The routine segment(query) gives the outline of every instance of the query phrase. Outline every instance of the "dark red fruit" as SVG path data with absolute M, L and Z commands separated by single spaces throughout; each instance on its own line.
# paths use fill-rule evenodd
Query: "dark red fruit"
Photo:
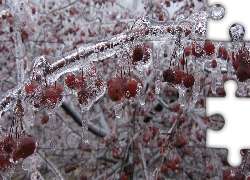
M 242 61 L 239 65 L 239 66 L 236 71 L 236 75 L 239 81 L 242 82 L 250 78 L 250 61 Z
M 195 57 L 199 58 L 203 56 L 204 52 L 204 51 L 202 46 L 193 44 L 192 51 L 192 53 Z
M 76 78 L 74 74 L 70 75 L 68 75 L 65 80 L 65 83 L 67 87 L 73 90 L 78 89 L 81 87 L 85 87 L 86 85 L 85 79 L 86 79 L 85 77 L 81 78 L 80 77 Z
M 111 100 L 115 102 L 118 101 L 120 101 L 124 96 L 124 90 L 123 83 L 123 79 L 122 79 L 118 77 L 114 78 L 113 78 L 109 80 L 107 84 L 108 84 L 108 93 Z
M 170 69 L 168 69 L 163 72 L 163 77 L 165 81 L 165 82 L 169 82 L 170 83 L 174 81 L 174 74 L 172 70 Z
M 30 137 L 25 137 L 20 139 L 20 142 L 16 148 L 14 149 L 13 154 L 13 158 L 14 162 L 15 162 L 22 158 L 25 159 L 29 156 L 33 154 L 35 150 L 36 146 L 36 144 L 34 140 Z
M 193 75 L 191 74 L 186 74 L 183 80 L 183 83 L 186 88 L 190 88 L 191 87 L 194 85 L 195 79 Z
M 35 97 L 38 86 L 38 85 L 31 83 L 33 84 L 29 84 L 25 86 L 26 97 L 28 98 L 32 98 Z
M 0 171 L 5 172 L 11 168 L 12 166 L 12 164 L 10 162 L 10 156 L 7 156 L 3 154 L 0 154 Z
M 175 70 L 174 77 L 174 83 L 177 84 L 181 84 L 182 83 L 183 73 L 181 71 L 177 70 Z
M 204 50 L 205 48 L 206 55 L 211 56 L 213 53 L 214 55 L 215 50 L 215 46 L 214 45 L 211 41 L 206 40 L 204 46 Z
M 166 174 L 168 169 L 166 165 L 162 165 L 161 172 L 165 174 L 165 172 Z
M 42 124 L 46 124 L 49 120 L 49 117 L 46 117 L 44 116 L 41 121 Z
M 30 103 L 36 108 L 38 108 L 42 105 L 41 100 L 42 102 L 43 93 L 41 89 L 42 88 L 39 88 L 37 84 L 36 84 L 30 83 L 32 84 L 29 84 L 25 86 L 26 98 L 27 98 L 26 100 Z
M 58 103 L 62 100 L 63 91 L 61 87 L 57 86 L 56 87 L 51 85 L 47 87 L 45 93 L 44 97 L 42 99 L 41 103 L 43 104 L 44 108 L 49 109 L 54 109 Z
M 3 147 L 6 153 L 10 154 L 14 151 L 12 150 L 15 149 L 17 145 L 16 141 L 13 137 L 9 136 L 8 136 L 4 139 L 3 143 Z
M 189 56 L 191 54 L 192 50 L 190 46 L 188 46 L 184 48 L 184 50 L 185 56 Z
M 179 158 L 175 158 L 174 161 L 175 164 L 177 164 L 181 161 L 180 160 Z
M 220 46 L 218 52 L 218 58 L 223 58 L 221 59 L 227 60 L 228 56 L 228 54 L 226 48 L 224 46 Z
M 85 105 L 89 103 L 88 102 L 90 98 L 94 98 L 95 94 L 95 93 L 96 92 L 91 89 L 82 88 L 77 94 L 78 100 L 81 105 Z
M 125 78 L 124 81 L 124 89 L 125 97 L 129 99 L 132 97 L 135 97 L 136 95 L 137 86 L 138 84 L 136 80 L 128 78 Z
M 224 171 L 223 176 L 223 180 L 245 180 L 245 175 L 240 172 L 234 172 L 236 171 L 232 169 L 228 169 Z
M 217 66 L 217 61 L 216 60 L 212 60 L 211 66 L 212 68 L 216 68 Z
M 149 47 L 147 46 L 142 46 L 138 45 L 134 48 L 132 58 L 132 64 L 136 65 L 137 63 L 137 62 L 141 61 L 145 62 L 148 61 L 150 55 L 149 53 L 149 49 L 148 51 Z
M 75 76 L 73 73 L 72 75 L 68 75 L 65 80 L 65 83 L 67 87 L 71 89 L 75 89 Z

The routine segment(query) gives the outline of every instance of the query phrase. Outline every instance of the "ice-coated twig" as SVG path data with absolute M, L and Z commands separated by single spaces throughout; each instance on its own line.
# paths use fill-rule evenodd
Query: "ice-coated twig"
M 42 152 L 39 151 L 38 154 L 45 162 L 49 167 L 58 179 L 63 180 L 64 180 L 64 178 L 59 169 L 47 158 L 45 156 Z
M 116 172 L 121 166 L 122 165 L 122 161 L 121 160 L 119 161 L 113 166 L 107 170 L 105 172 L 106 176 L 110 176 Z M 96 179 L 96 180 L 100 180 L 104 178 L 105 180 L 105 178 L 104 174 L 99 175 Z
M 148 173 L 147 169 L 146 162 L 143 150 L 142 145 L 143 144 L 139 143 L 139 149 L 141 156 L 140 156 L 142 164 L 144 176 L 145 180 L 148 180 Z

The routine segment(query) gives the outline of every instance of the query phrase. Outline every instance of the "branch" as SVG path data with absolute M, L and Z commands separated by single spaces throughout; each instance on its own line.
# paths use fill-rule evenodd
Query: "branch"
M 65 102 L 63 102 L 61 106 L 73 119 L 79 126 L 82 126 L 82 119 L 81 115 L 74 110 L 70 105 L 69 107 L 69 104 Z M 105 136 L 110 134 L 110 133 L 100 127 L 97 126 L 90 122 L 88 122 L 88 130 L 95 134 L 96 135 L 101 137 L 105 137 Z

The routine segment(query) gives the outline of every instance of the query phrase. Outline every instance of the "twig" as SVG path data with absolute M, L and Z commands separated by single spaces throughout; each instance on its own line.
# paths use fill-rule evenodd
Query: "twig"
M 80 126 L 82 126 L 82 119 L 81 115 L 74 110 L 70 105 L 69 107 L 69 104 L 65 102 L 64 101 L 61 107 L 73 118 L 73 120 Z M 90 131 L 96 135 L 102 137 L 104 137 L 110 134 L 110 133 L 100 127 L 97 126 L 90 122 L 88 122 L 88 130 Z

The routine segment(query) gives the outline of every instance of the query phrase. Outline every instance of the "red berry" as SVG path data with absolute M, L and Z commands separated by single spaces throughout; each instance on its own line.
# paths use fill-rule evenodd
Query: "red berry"
M 65 83 L 67 87 L 71 89 L 75 89 L 75 76 L 73 73 L 72 75 L 68 75 L 65 79 Z
M 115 78 L 113 78 L 109 80 L 107 84 L 108 84 L 108 93 L 111 100 L 115 102 L 118 101 L 119 101 L 124 97 L 124 93 L 123 80 L 121 78 L 117 77 Z
M 216 60 L 212 60 L 211 66 L 212 68 L 216 68 L 217 66 L 217 61 Z
M 170 1 L 165 1 L 165 3 L 166 7 L 170 7 Z
M 162 146 L 162 140 L 161 139 L 157 141 L 157 146 L 160 147 Z
M 46 124 L 49 120 L 49 118 L 44 116 L 41 121 L 42 124 Z
M 177 84 L 181 84 L 182 83 L 183 73 L 181 71 L 177 70 L 175 70 L 174 77 L 174 83 Z
M 201 45 L 196 45 L 194 43 L 192 49 L 192 53 L 195 57 L 199 58 L 203 56 L 204 52 L 203 47 L 199 46 Z
M 73 90 L 75 89 L 79 89 L 81 87 L 85 87 L 86 85 L 85 79 L 86 79 L 85 77 L 81 78 L 80 77 L 76 78 L 74 74 L 70 75 L 68 75 L 65 80 L 65 83 L 67 87 Z
M 13 137 L 9 136 L 8 136 L 4 139 L 3 143 L 3 147 L 6 153 L 10 154 L 14 151 L 12 150 L 15 149 L 17 145 L 16 141 Z
M 138 84 L 136 80 L 129 78 L 125 78 L 124 81 L 124 91 L 126 98 L 130 99 L 131 97 L 135 97 L 136 95 L 137 86 Z
M 32 98 L 36 95 L 36 91 L 38 87 L 38 85 L 32 83 L 25 86 L 26 97 L 28 98 Z
M 176 165 L 175 164 L 171 164 L 171 169 L 174 171 L 176 169 Z
M 226 48 L 224 46 L 220 46 L 218 52 L 218 58 L 223 58 L 221 59 L 227 60 L 228 56 L 228 54 Z
M 185 56 L 189 56 L 190 55 L 192 50 L 190 46 L 188 46 L 184 48 L 184 50 Z
M 166 165 L 163 165 L 161 169 L 161 172 L 165 174 L 165 172 L 166 174 L 168 169 Z
M 95 94 L 95 91 L 91 90 L 93 89 L 82 88 L 77 94 L 77 96 L 78 100 L 81 105 L 87 105 L 90 98 L 94 98 Z
M 180 160 L 179 158 L 175 158 L 174 161 L 175 164 L 177 164 L 181 161 Z
M 12 169 L 12 164 L 10 162 L 10 156 L 7 156 L 3 154 L 0 154 L 0 171 L 5 172 L 9 170 L 11 167 Z
M 148 51 L 149 47 L 147 46 L 142 46 L 138 45 L 134 48 L 132 58 L 132 64 L 136 65 L 137 63 L 137 62 L 141 61 L 145 62 L 148 61 L 150 55 L 149 53 L 149 49 Z
M 32 83 L 25 86 L 26 97 L 26 100 L 30 103 L 36 108 L 39 108 L 41 105 L 41 103 L 43 95 L 42 89 L 37 86 L 39 85 L 35 84 Z
M 165 82 L 169 82 L 170 83 L 174 81 L 174 74 L 172 70 L 170 69 L 168 69 L 163 72 L 163 77 L 165 81 Z
M 95 82 L 96 89 L 99 91 L 101 91 L 101 88 L 104 84 L 102 79 L 96 79 Z
M 236 75 L 240 82 L 242 82 L 250 78 L 250 61 L 242 61 L 239 65 L 239 66 L 236 71 Z
M 25 137 L 20 139 L 20 142 L 16 148 L 14 149 L 13 154 L 13 158 L 14 162 L 15 162 L 22 158 L 25 159 L 29 156 L 33 154 L 35 150 L 36 146 L 36 144 L 34 140 L 30 137 Z
M 62 100 L 63 91 L 61 87 L 57 86 L 56 87 L 51 85 L 47 87 L 45 93 L 44 97 L 43 97 L 41 102 L 42 102 L 45 109 L 54 109 L 58 103 Z
M 214 55 L 215 49 L 215 48 L 214 44 L 210 41 L 206 40 L 205 43 L 204 47 L 206 54 L 206 55 L 211 56 L 213 53 Z
M 183 83 L 186 88 L 192 87 L 194 84 L 195 80 L 193 75 L 191 74 L 186 74 L 183 80 Z

